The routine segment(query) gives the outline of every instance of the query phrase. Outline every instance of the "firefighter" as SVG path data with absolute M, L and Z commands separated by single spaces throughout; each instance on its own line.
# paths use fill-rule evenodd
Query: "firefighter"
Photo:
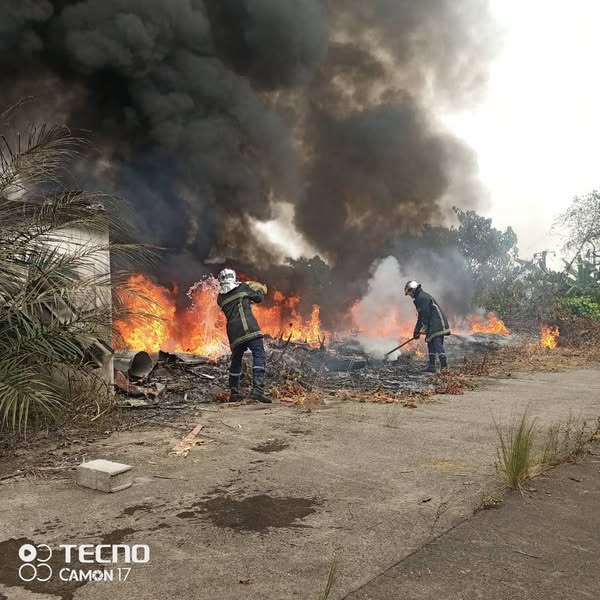
M 263 334 L 253 314 L 251 304 L 262 302 L 268 290 L 264 284 L 256 282 L 238 282 L 236 272 L 231 269 L 224 269 L 219 274 L 220 292 L 217 298 L 217 302 L 227 318 L 227 333 L 232 353 L 229 375 L 230 402 L 239 402 L 242 398 L 240 387 L 243 355 L 246 350 L 250 350 L 253 358 L 253 384 L 251 394 L 252 398 L 264 403 L 271 403 L 272 399 L 265 394 L 266 356 L 263 341 Z
M 417 321 L 413 335 L 414 339 L 419 339 L 420 335 L 425 334 L 428 348 L 429 363 L 424 372 L 436 373 L 436 355 L 438 355 L 441 369 L 447 369 L 447 359 L 444 348 L 444 337 L 451 334 L 449 323 L 435 299 L 429 294 L 422 290 L 422 285 L 412 280 L 407 282 L 404 289 L 405 295 L 412 296 L 418 315 Z

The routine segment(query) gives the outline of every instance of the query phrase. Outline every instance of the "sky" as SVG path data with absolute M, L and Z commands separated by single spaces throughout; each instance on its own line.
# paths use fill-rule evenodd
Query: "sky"
M 547 249 L 559 250 L 562 242 L 558 236 L 549 237 L 552 222 L 568 205 L 574 195 L 581 195 L 600 187 L 598 142 L 600 138 L 600 80 L 598 76 L 600 52 L 600 0 L 491 0 L 490 4 L 503 31 L 502 47 L 490 70 L 486 98 L 478 107 L 458 115 L 440 115 L 441 119 L 477 153 L 480 171 L 480 179 L 489 192 L 489 205 L 478 212 L 492 217 L 495 227 L 513 226 L 518 236 L 520 255 L 527 259 L 535 252 Z
M 438 118 L 446 127 L 470 146 L 477 155 L 480 179 L 488 193 L 488 203 L 477 209 L 479 213 L 491 218 L 496 228 L 513 227 L 519 239 L 519 253 L 522 258 L 531 258 L 533 253 L 548 249 L 559 252 L 564 240 L 551 229 L 556 217 L 567 207 L 573 197 L 600 188 L 600 170 L 598 146 L 600 138 L 600 79 L 598 75 L 600 59 L 600 0 L 490 0 L 490 5 L 502 32 L 501 46 L 489 72 L 489 80 L 484 100 L 458 114 L 437 114 Z M 299 236 L 290 237 L 291 211 L 283 208 L 278 220 L 257 226 L 272 242 L 286 248 L 286 253 L 295 255 L 312 253 Z

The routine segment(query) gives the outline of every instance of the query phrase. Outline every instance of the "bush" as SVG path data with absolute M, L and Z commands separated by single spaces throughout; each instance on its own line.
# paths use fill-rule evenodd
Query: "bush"
M 564 298 L 560 300 L 561 306 L 567 310 L 572 315 L 586 317 L 600 322 L 600 304 L 596 302 L 590 297 L 586 296 L 576 297 Z

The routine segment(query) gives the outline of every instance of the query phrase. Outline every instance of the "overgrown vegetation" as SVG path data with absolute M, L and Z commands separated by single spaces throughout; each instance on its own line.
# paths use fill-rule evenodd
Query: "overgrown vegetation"
M 596 190 L 584 196 L 575 197 L 566 211 L 558 217 L 555 223 L 555 230 L 562 233 L 566 240 L 563 250 L 568 259 L 563 261 L 563 269 L 555 270 L 548 265 L 549 252 L 539 252 L 530 261 L 517 258 L 515 245 L 508 253 L 512 258 L 500 266 L 496 280 L 485 279 L 476 291 L 478 303 L 488 310 L 494 310 L 503 318 L 509 321 L 530 320 L 549 320 L 560 322 L 574 316 L 600 321 L 600 195 Z M 502 234 L 497 232 L 496 237 Z
M 30 127 L 26 134 L 16 133 L 11 125 L 18 107 L 14 107 L 0 116 L 0 322 L 0 429 L 24 430 L 32 422 L 60 419 L 65 409 L 80 409 L 81 390 L 92 384 L 96 395 L 102 379 L 98 376 L 98 368 L 110 346 L 113 311 L 121 308 L 113 305 L 112 290 L 119 281 L 116 275 L 111 281 L 110 260 L 130 256 L 138 250 L 137 246 L 109 241 L 109 233 L 123 233 L 122 225 L 110 215 L 115 198 L 101 193 L 70 190 L 66 183 L 70 180 L 67 170 L 78 157 L 83 145 L 66 127 L 45 125 Z
M 600 303 L 594 301 L 591 297 L 585 296 L 580 297 L 568 297 L 560 300 L 560 305 L 568 311 L 572 315 L 586 317 L 600 322 Z
M 499 443 L 497 469 L 510 488 L 519 489 L 525 481 L 540 474 L 549 468 L 565 462 L 575 462 L 578 456 L 582 454 L 591 440 L 597 439 L 600 428 L 600 417 L 590 428 L 587 422 L 576 418 L 571 414 L 563 421 L 544 428 L 539 427 L 537 419 L 530 417 L 525 410 L 521 415 L 514 415 L 509 425 L 503 426 L 494 421 Z

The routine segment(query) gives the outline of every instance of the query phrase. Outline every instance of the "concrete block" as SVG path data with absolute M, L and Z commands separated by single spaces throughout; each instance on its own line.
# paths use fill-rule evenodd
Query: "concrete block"
M 131 486 L 133 481 L 131 470 L 131 466 L 124 464 L 99 459 L 80 464 L 77 469 L 77 482 L 80 486 L 98 490 L 105 492 L 116 492 Z

